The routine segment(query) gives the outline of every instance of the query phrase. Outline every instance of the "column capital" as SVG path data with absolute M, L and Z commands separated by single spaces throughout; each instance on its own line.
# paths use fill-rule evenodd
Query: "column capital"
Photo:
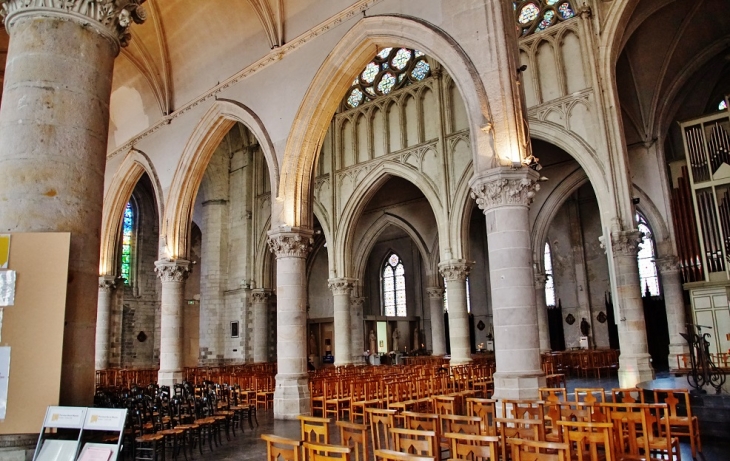
M 438 287 L 430 287 L 428 288 L 427 289 L 427 293 L 430 299 L 443 299 L 443 295 L 444 291 L 442 288 Z
M 268 232 L 268 242 L 271 252 L 275 254 L 277 259 L 287 257 L 306 258 L 312 248 L 313 241 L 313 231 L 309 229 L 282 226 L 282 227 L 272 230 Z
M 0 0 L 0 15 L 5 19 L 5 26 L 11 35 L 14 22 L 19 18 L 25 16 L 58 17 L 65 20 L 71 20 L 87 27 L 92 27 L 113 43 L 116 47 L 118 52 L 119 47 L 126 47 L 131 39 L 129 28 L 132 22 L 142 24 L 147 18 L 147 14 L 142 4 L 147 0 L 57 0 L 53 1 L 45 0 Z
M 355 280 L 350 278 L 332 278 L 328 280 L 328 286 L 332 291 L 334 295 L 349 295 L 353 289 Z
M 534 275 L 535 288 L 538 289 L 545 289 L 545 287 L 547 280 L 547 275 L 541 272 L 535 272 Z
M 188 275 L 192 270 L 192 263 L 187 260 L 178 259 L 174 260 L 170 259 L 163 259 L 155 262 L 155 271 L 162 282 L 184 282 Z
M 642 233 L 637 230 L 630 230 L 628 231 L 622 231 L 612 232 L 610 235 L 612 252 L 614 256 L 626 256 L 635 258 L 638 255 L 639 245 L 642 241 Z M 601 238 L 602 243 L 605 241 Z
M 366 297 L 351 297 L 350 300 L 350 305 L 356 308 L 361 309 L 364 307 Z
M 474 262 L 459 259 L 442 262 L 438 264 L 439 271 L 446 281 L 465 281 Z
M 272 294 L 272 290 L 268 289 L 255 289 L 251 291 L 250 295 L 251 299 L 251 302 L 257 304 L 262 304 L 267 303 Z
M 107 275 L 99 276 L 99 291 L 104 293 L 108 293 L 112 291 L 116 288 L 116 280 L 117 280 L 115 276 Z
M 677 272 L 680 270 L 678 257 L 673 255 L 670 255 L 657 258 L 654 260 L 656 267 L 660 274 L 663 274 L 671 272 Z
M 491 209 L 502 206 L 522 206 L 529 207 L 533 200 L 536 193 L 540 188 L 538 183 L 539 173 L 527 167 L 516 168 L 506 167 L 498 167 L 486 171 L 476 176 L 470 181 L 471 189 L 471 197 L 476 200 L 478 207 L 485 213 Z

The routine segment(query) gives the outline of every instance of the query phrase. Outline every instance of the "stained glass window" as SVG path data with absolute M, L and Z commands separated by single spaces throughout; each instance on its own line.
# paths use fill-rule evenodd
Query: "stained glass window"
M 134 213 L 131 202 L 128 202 L 125 208 L 122 225 L 122 238 L 121 261 L 121 275 L 124 280 L 125 285 L 131 285 L 132 253 L 132 241 L 134 226 Z
M 546 278 L 545 288 L 546 304 L 548 306 L 555 306 L 556 304 L 555 290 L 553 274 L 551 251 L 549 245 L 546 241 L 544 251 L 544 270 Z
M 659 296 L 659 284 L 655 260 L 655 254 L 653 237 L 650 229 L 643 215 L 637 212 L 636 217 L 638 230 L 643 234 L 642 241 L 639 245 L 639 249 L 637 257 L 642 293 L 642 297 L 655 296 Z
M 570 3 L 574 0 L 521 0 L 513 2 L 515 18 L 518 32 L 521 36 L 525 36 L 531 33 L 541 31 L 560 22 L 575 17 L 575 11 Z
M 718 105 L 718 110 L 726 110 L 728 106 L 725 100 L 722 100 Z
M 471 314 L 470 293 L 469 277 L 466 278 L 466 279 L 466 296 L 467 312 Z M 444 283 L 444 310 L 448 312 L 448 299 L 446 286 L 447 284 L 445 280 Z
M 406 302 L 405 272 L 403 264 L 398 256 L 394 253 L 389 256 L 382 271 L 382 281 L 384 316 L 399 316 L 403 317 L 407 315 Z
M 344 110 L 357 107 L 364 103 L 413 83 L 421 81 L 430 76 L 431 68 L 424 53 L 420 51 L 406 48 L 383 48 L 354 80 L 343 101 Z

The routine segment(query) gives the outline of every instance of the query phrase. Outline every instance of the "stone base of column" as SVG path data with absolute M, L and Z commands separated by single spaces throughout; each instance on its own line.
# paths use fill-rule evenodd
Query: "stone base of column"
M 619 357 L 619 368 L 618 372 L 619 386 L 622 388 L 634 388 L 639 382 L 650 381 L 655 378 L 655 372 L 651 365 L 649 354 L 641 354 L 630 356 L 622 353 Z
M 274 396 L 274 417 L 277 419 L 295 419 L 299 415 L 311 415 L 310 400 L 310 396 L 308 384 L 308 375 L 304 375 L 288 375 L 284 376 L 280 375 L 276 375 L 276 384 Z
M 182 370 L 166 371 L 160 370 L 158 373 L 158 386 L 169 386 L 171 387 L 178 383 L 182 383 L 184 379 Z
M 493 376 L 495 389 L 492 399 L 539 399 L 539 388 L 546 387 L 545 373 L 532 373 L 520 374 L 495 372 Z
M 675 344 L 669 343 L 669 351 L 668 362 L 670 370 L 675 370 L 679 368 L 680 364 L 684 365 L 683 364 L 682 359 L 678 357 L 689 352 L 689 348 L 687 342 L 683 343 Z
M 472 362 L 472 361 L 471 357 L 459 357 L 451 356 L 449 363 L 451 365 L 459 365 L 468 363 Z

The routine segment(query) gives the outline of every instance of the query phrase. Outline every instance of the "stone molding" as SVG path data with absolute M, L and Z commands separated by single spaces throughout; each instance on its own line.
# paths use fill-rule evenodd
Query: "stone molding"
M 473 263 L 468 261 L 458 259 L 460 260 L 454 260 L 438 263 L 439 271 L 446 281 L 465 281 L 469 273 L 471 267 Z
M 115 289 L 116 289 L 116 279 L 114 276 L 105 276 L 99 276 L 99 293 L 109 293 Z
M 117 52 L 119 47 L 126 47 L 131 39 L 131 34 L 129 30 L 131 23 L 142 24 L 147 18 L 147 14 L 142 4 L 146 0 L 0 0 L 0 16 L 4 17 L 6 29 L 12 34 L 12 27 L 15 20 L 25 15 L 34 16 L 56 16 L 62 19 L 75 21 L 84 26 L 92 26 L 117 46 Z
M 485 214 L 491 209 L 502 206 L 522 206 L 529 207 L 533 200 L 536 193 L 540 188 L 538 183 L 539 175 L 536 171 L 526 167 L 515 168 L 507 167 L 498 167 L 487 171 L 471 180 L 471 198 L 476 200 L 477 205 Z
M 444 290 L 442 288 L 438 287 L 428 287 L 427 290 L 428 297 L 431 299 L 443 299 Z
M 268 232 L 268 242 L 271 252 L 275 254 L 277 259 L 293 257 L 296 258 L 306 258 L 312 248 L 313 240 L 313 231 L 300 228 L 285 227 L 280 229 L 274 230 Z
M 250 295 L 250 299 L 252 304 L 267 304 L 269 299 L 272 295 L 272 291 L 267 289 L 256 289 L 251 291 Z
M 155 262 L 155 271 L 163 283 L 168 282 L 184 282 L 189 274 L 192 270 L 192 264 L 189 260 L 176 259 L 178 260 L 163 259 Z
M 539 272 L 535 272 L 534 274 L 535 288 L 544 290 L 546 285 L 547 280 L 548 278 L 546 274 Z
M 333 278 L 328 280 L 328 286 L 332 291 L 333 295 L 349 295 L 353 289 L 355 280 L 348 278 Z
M 626 256 L 636 258 L 638 254 L 638 247 L 642 240 L 643 234 L 637 230 L 632 230 L 628 231 L 611 232 L 611 241 L 612 251 L 615 256 Z
M 680 270 L 678 257 L 673 255 L 669 255 L 654 260 L 657 270 L 662 274 L 673 272 L 677 272 Z

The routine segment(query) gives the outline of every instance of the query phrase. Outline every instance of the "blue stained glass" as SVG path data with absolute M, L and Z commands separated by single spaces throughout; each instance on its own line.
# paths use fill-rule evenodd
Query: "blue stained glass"
M 539 13 L 539 10 L 536 5 L 532 3 L 529 3 L 523 7 L 520 12 L 518 20 L 519 24 L 527 24 L 536 19 Z
M 131 247 L 134 218 L 131 202 L 126 205 L 123 217 L 122 228 L 122 240 L 121 263 L 121 275 L 124 279 L 125 285 L 130 285 L 131 263 Z
M 394 86 L 396 82 L 396 78 L 390 73 L 384 73 L 380 81 L 377 86 L 378 91 L 383 94 L 386 94 L 390 92 Z
M 558 7 L 558 9 L 560 13 L 564 20 L 565 19 L 572 18 L 575 14 L 570 6 L 567 2 L 562 4 Z
M 404 69 L 411 58 L 411 51 L 405 48 L 400 48 L 392 60 L 392 64 L 396 69 L 400 70 Z
M 382 58 L 383 59 L 387 58 L 390 53 L 392 49 L 392 47 L 387 47 L 389 48 L 385 48 L 378 53 L 378 57 Z
M 550 26 L 553 23 L 555 14 L 553 10 L 548 10 L 544 15 L 543 19 L 542 19 L 537 28 L 537 30 L 543 30 Z
M 724 110 L 728 108 L 727 104 L 725 100 L 724 100 L 720 102 L 718 106 L 718 110 Z
M 416 80 L 422 80 L 428 76 L 430 69 L 430 65 L 426 61 L 422 60 L 417 62 L 411 74 Z
M 362 101 L 363 94 L 361 90 L 360 90 L 356 88 L 354 89 L 353 89 L 349 96 L 347 100 L 348 105 L 353 108 L 358 106 Z
M 380 69 L 378 65 L 372 62 L 367 65 L 365 69 L 361 75 L 363 80 L 367 83 L 372 83 Z

